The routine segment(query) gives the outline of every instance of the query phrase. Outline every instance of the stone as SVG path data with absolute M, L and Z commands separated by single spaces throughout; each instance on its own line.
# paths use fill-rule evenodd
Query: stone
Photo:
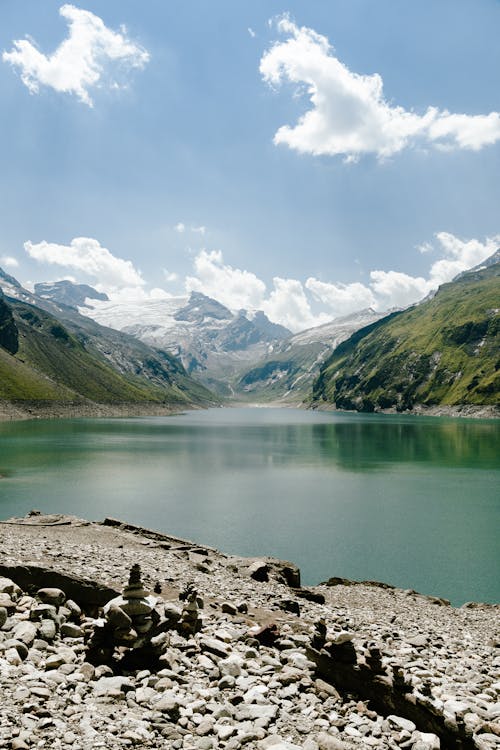
M 123 597 L 128 600 L 135 599 L 141 599 L 146 598 L 151 594 L 144 587 L 141 578 L 141 572 L 140 565 L 136 563 L 131 567 L 128 584 L 123 588 Z
M 75 602 L 71 599 L 68 599 L 65 603 L 65 607 L 69 610 L 71 618 L 77 620 L 82 617 L 82 611 L 80 606 Z
M 235 655 L 231 655 L 226 659 L 220 661 L 218 666 L 221 676 L 231 676 L 235 678 L 240 676 L 242 672 L 243 660 L 239 656 Z
M 168 715 L 171 721 L 178 721 L 180 714 L 180 703 L 168 695 L 163 695 L 160 699 L 153 704 L 154 711 L 159 711 Z
M 278 605 L 283 611 L 290 612 L 300 617 L 300 607 L 297 601 L 292 599 L 285 599 L 280 601 Z
M 410 750 L 440 750 L 440 740 L 438 736 L 432 733 L 424 733 L 417 730 L 412 736 L 413 743 Z
M 3 645 L 5 649 L 15 648 L 17 651 L 20 657 L 23 661 L 27 658 L 29 651 L 28 646 L 23 642 L 14 638 L 6 640 Z
M 62 624 L 60 629 L 60 633 L 62 637 L 75 638 L 84 638 L 84 632 L 81 627 L 73 623 L 68 622 Z
M 317 741 L 319 750 L 347 750 L 348 746 L 340 739 L 326 732 L 319 732 L 317 737 Z
M 15 610 L 16 606 L 10 595 L 7 593 L 0 593 L 0 607 L 6 610 L 8 614 L 12 614 Z
M 0 607 L 0 629 L 4 627 L 4 626 L 7 621 L 8 615 L 7 609 L 5 607 L 1 606 Z
M 164 609 L 164 615 L 166 622 L 167 628 L 175 628 L 177 624 L 180 620 L 182 615 L 182 609 L 170 602 L 165 602 Z
M 37 598 L 44 604 L 48 604 L 53 606 L 57 608 L 61 606 L 65 603 L 66 599 L 65 592 L 58 588 L 47 588 L 40 588 L 36 593 Z
M 16 602 L 22 595 L 22 590 L 14 581 L 9 578 L 0 575 L 0 593 L 4 594 L 8 594 Z
M 45 661 L 45 670 L 52 670 L 57 669 L 64 664 L 68 662 L 65 655 L 61 653 L 56 653 L 58 654 L 53 654 L 47 657 Z
M 391 726 L 399 731 L 406 731 L 412 734 L 416 729 L 416 725 L 411 721 L 402 717 L 395 715 L 388 715 L 387 720 Z
M 59 624 L 59 620 L 57 614 L 57 608 L 50 604 L 38 604 L 30 610 L 30 620 L 35 621 L 39 621 L 45 619 L 50 619 Z
M 141 687 L 136 689 L 135 694 L 135 701 L 140 705 L 145 704 L 149 702 L 154 700 L 158 695 L 157 691 L 151 687 Z
M 13 637 L 27 645 L 28 647 L 32 645 L 37 635 L 37 628 L 35 624 L 29 621 L 25 620 L 18 623 L 13 630 Z
M 122 676 L 115 676 L 109 677 L 100 677 L 96 682 L 94 686 L 94 694 L 99 697 L 115 697 L 124 696 L 126 692 L 133 690 L 134 686 L 130 678 Z
M 200 640 L 200 646 L 201 650 L 210 653 L 214 654 L 216 656 L 224 658 L 228 656 L 229 654 L 228 648 L 224 642 L 218 639 L 205 637 Z
M 269 566 L 265 562 L 261 560 L 257 560 L 250 565 L 247 570 L 248 575 L 255 581 L 263 582 L 267 582 L 269 579 Z
M 44 640 L 49 642 L 53 641 L 57 634 L 57 630 L 55 622 L 51 619 L 42 619 L 38 628 L 38 634 L 40 638 Z
M 18 651 L 15 647 L 12 647 L 7 649 L 4 653 L 4 658 L 10 665 L 14 666 L 18 666 L 22 664 L 22 659 Z

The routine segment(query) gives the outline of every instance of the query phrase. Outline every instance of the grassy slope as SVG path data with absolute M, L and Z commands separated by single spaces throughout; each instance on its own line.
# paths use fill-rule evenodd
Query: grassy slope
M 500 263 L 483 270 L 468 274 L 458 280 L 442 286 L 434 298 L 404 312 L 391 315 L 360 331 L 338 347 L 327 361 L 314 385 L 313 400 L 335 403 L 338 408 L 371 411 L 375 408 L 409 409 L 418 403 L 427 405 L 498 404 L 500 392 Z
M 91 352 L 54 317 L 38 308 L 24 303 L 9 301 L 17 326 L 19 337 L 19 349 L 16 355 L 9 354 L 5 349 L 0 349 L 0 398 L 17 401 L 51 401 L 70 402 L 88 400 L 98 403 L 146 403 L 169 404 L 187 406 L 193 404 L 193 399 L 187 390 L 175 382 L 156 384 L 138 375 L 120 373 L 102 358 Z M 182 380 L 182 371 L 176 375 Z

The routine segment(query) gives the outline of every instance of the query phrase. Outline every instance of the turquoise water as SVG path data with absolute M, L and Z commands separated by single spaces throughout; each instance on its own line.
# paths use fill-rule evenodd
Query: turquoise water
M 170 417 L 0 423 L 0 520 L 35 509 L 99 519 L 109 515 L 215 546 L 227 552 L 248 555 L 272 554 L 298 563 L 305 583 L 317 583 L 334 575 L 357 579 L 374 579 L 448 598 L 458 605 L 467 600 L 500 602 L 499 550 L 500 506 L 500 423 L 496 421 L 308 412 L 288 409 L 216 409 Z

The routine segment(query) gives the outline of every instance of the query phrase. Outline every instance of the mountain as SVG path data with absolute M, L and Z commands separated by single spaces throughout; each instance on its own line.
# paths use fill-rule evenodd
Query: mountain
M 168 353 L 153 349 L 127 335 L 103 327 L 69 307 L 61 307 L 26 290 L 13 278 L 0 270 L 0 287 L 3 291 L 0 300 L 0 399 L 21 403 L 56 404 L 144 404 L 166 407 L 186 407 L 213 405 L 219 401 L 202 386 L 187 375 L 181 363 Z
M 385 409 L 403 411 L 419 405 L 500 405 L 500 258 L 497 252 L 493 258 L 440 287 L 434 297 L 402 312 L 396 312 L 360 330 L 339 346 L 322 367 L 313 389 L 313 404 L 330 403 L 340 409 L 371 411 Z
M 92 304 L 92 309 L 81 309 L 82 313 L 99 322 L 127 333 L 152 347 L 163 349 L 180 359 L 187 371 L 211 389 L 224 396 L 233 395 L 232 384 L 254 362 L 259 360 L 280 341 L 290 336 L 291 332 L 285 327 L 272 323 L 261 310 L 253 313 L 243 310 L 233 312 L 219 302 L 200 293 L 194 292 L 188 297 L 180 297 L 124 303 L 106 302 Z
M 287 403 L 298 403 L 309 397 L 313 382 L 319 373 L 321 364 L 341 342 L 348 338 L 353 332 L 380 318 L 383 314 L 368 308 L 357 313 L 336 319 L 326 324 L 297 333 L 278 343 L 255 365 L 246 371 L 234 385 L 235 390 L 244 400 L 272 401 L 277 400 Z
M 62 280 L 57 282 L 50 282 L 38 283 L 34 285 L 35 294 L 39 297 L 50 300 L 59 305 L 64 305 L 76 309 L 87 306 L 87 299 L 103 301 L 108 301 L 108 295 L 98 292 L 87 284 L 76 284 L 68 280 Z

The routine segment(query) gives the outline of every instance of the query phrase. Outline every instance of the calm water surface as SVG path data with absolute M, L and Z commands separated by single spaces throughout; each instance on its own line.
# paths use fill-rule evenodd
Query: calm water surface
M 34 507 L 49 512 L 64 512 L 96 519 L 109 515 L 215 546 L 227 552 L 248 555 L 270 554 L 295 561 L 301 567 L 304 583 L 316 583 L 334 575 L 357 579 L 375 579 L 449 598 L 457 605 L 467 600 L 500 601 L 499 550 L 500 506 L 500 425 L 498 421 L 320 413 L 283 409 L 216 409 L 166 418 L 36 421 L 0 424 L 0 518 L 23 514 Z

